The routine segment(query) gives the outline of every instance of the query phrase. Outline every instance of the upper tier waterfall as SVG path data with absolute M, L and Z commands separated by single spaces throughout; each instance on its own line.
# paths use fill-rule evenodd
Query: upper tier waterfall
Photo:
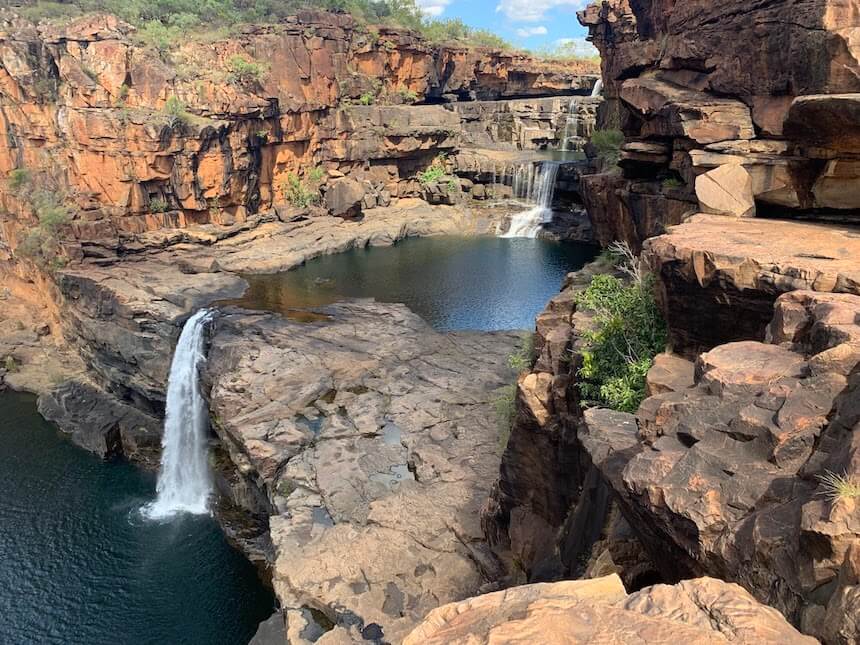
M 604 85 L 602 79 L 598 79 L 595 84 L 592 90 L 591 97 L 601 97 Z
M 552 204 L 560 162 L 547 161 L 540 164 L 528 164 L 517 169 L 514 175 L 513 188 L 515 197 L 525 199 L 532 207 L 513 216 L 509 229 L 502 237 L 512 238 L 516 237 L 535 238 L 543 225 L 552 221 Z
M 194 314 L 185 324 L 177 345 L 171 365 L 168 384 L 161 464 L 157 485 L 157 499 L 143 510 L 150 519 L 161 519 L 180 513 L 204 514 L 208 512 L 208 502 L 212 487 L 207 456 L 206 434 L 208 427 L 208 409 L 199 387 L 199 367 L 205 361 L 204 346 L 206 327 L 215 314 L 212 310 L 204 309 Z

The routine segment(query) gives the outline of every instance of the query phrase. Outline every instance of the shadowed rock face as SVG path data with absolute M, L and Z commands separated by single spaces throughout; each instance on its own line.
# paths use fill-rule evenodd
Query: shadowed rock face
M 597 127 L 622 129 L 627 141 L 619 152 L 625 178 L 594 180 L 584 186 L 596 193 L 585 198 L 596 230 L 603 226 L 602 239 L 624 239 L 635 249 L 661 225 L 677 224 L 682 216 L 702 212 L 741 217 L 763 214 L 773 217 L 826 217 L 855 222 L 860 200 L 856 159 L 858 122 L 857 94 L 860 90 L 860 52 L 856 40 L 858 4 L 855 0 L 808 0 L 799 3 L 782 0 L 674 3 L 667 0 L 611 0 L 592 4 L 578 16 L 601 52 L 606 101 Z M 610 180 L 616 193 L 648 195 L 648 200 L 621 199 L 624 209 L 616 208 L 612 196 L 603 204 L 600 192 Z M 679 212 L 679 200 L 688 206 Z
M 523 586 L 475 598 L 436 609 L 404 640 L 404 645 L 468 643 L 472 644 L 541 642 L 551 644 L 619 643 L 643 642 L 654 643 L 759 643 L 812 644 L 818 641 L 797 633 L 776 610 L 761 605 L 739 586 L 708 578 L 685 581 L 674 586 L 659 585 L 628 595 L 617 575 L 598 579 Z
M 666 360 L 657 367 L 663 391 L 644 401 L 636 416 L 601 410 L 586 412 L 587 433 L 581 436 L 585 449 L 618 496 L 628 520 L 668 576 L 713 575 L 740 583 L 762 601 L 779 609 L 804 630 L 834 643 L 853 642 L 858 636 L 850 608 L 856 601 L 860 539 L 856 498 L 831 499 L 821 477 L 834 472 L 855 480 L 860 470 L 857 463 L 860 338 L 860 296 L 796 291 L 780 297 L 766 343 L 746 341 L 724 345 L 697 358 L 694 383 L 665 377 Z M 689 374 L 688 368 L 675 358 L 673 370 Z
M 342 638 L 378 634 L 370 639 L 397 643 L 431 608 L 478 593 L 483 585 L 496 581 L 502 574 L 481 533 L 479 512 L 498 467 L 498 432 L 494 402 L 513 375 L 505 362 L 520 337 L 514 333 L 438 333 L 401 305 L 359 303 L 336 305 L 326 310 L 333 320 L 321 325 L 291 323 L 277 316 L 229 314 L 218 320 L 207 369 L 211 384 L 211 408 L 217 432 L 243 477 L 264 493 L 271 511 L 270 525 L 275 551 L 273 582 L 290 626 L 306 620 L 307 607 L 322 611 Z

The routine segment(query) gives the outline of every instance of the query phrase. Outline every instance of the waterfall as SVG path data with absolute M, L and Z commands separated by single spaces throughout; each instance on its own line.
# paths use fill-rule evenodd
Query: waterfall
M 204 349 L 205 331 L 214 314 L 213 310 L 203 309 L 194 314 L 185 324 L 176 348 L 169 373 L 161 464 L 157 485 L 157 499 L 144 508 L 144 514 L 151 519 L 162 519 L 181 513 L 204 514 L 208 512 L 208 500 L 212 486 L 208 466 L 206 436 L 208 425 L 208 410 L 199 388 L 199 367 L 205 360 Z
M 512 217 L 509 230 L 500 237 L 510 238 L 520 237 L 529 238 L 535 238 L 540 230 L 542 225 L 551 222 L 553 213 L 551 208 L 560 162 L 544 162 L 539 166 L 529 165 L 529 174 L 527 179 L 526 198 L 528 202 L 534 204 L 531 208 Z
M 598 79 L 595 84 L 592 90 L 591 97 L 599 97 L 602 95 L 603 87 L 603 83 L 602 79 Z
M 570 102 L 560 149 L 563 152 L 568 151 L 570 146 L 571 134 L 571 129 L 574 136 L 578 137 L 579 125 L 579 118 L 578 105 L 579 97 L 573 97 Z

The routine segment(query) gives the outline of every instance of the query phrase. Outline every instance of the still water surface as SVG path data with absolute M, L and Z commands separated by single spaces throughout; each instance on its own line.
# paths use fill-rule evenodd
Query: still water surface
M 243 298 L 230 303 L 253 309 L 277 311 L 299 320 L 316 319 L 306 312 L 346 298 L 373 298 L 382 302 L 403 303 L 440 331 L 533 329 L 536 316 L 559 291 L 567 273 L 580 268 L 596 256 L 594 247 L 572 243 L 559 243 L 535 239 L 480 237 L 409 238 L 392 247 L 361 249 L 315 259 L 296 269 L 281 274 L 244 276 L 251 286 Z

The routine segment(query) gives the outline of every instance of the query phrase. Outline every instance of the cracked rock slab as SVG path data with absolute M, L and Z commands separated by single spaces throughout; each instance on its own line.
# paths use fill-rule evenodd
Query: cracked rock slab
M 310 608 L 323 612 L 336 628 L 324 637 L 398 642 L 430 609 L 473 595 L 497 577 L 499 566 L 484 542 L 479 520 L 480 509 L 499 468 L 497 419 L 494 405 L 501 389 L 515 379 L 506 361 L 519 340 L 518 333 L 438 333 L 403 306 L 357 301 L 325 308 L 332 321 L 320 324 L 301 324 L 268 314 L 228 313 L 217 322 L 207 369 L 212 382 L 211 407 L 219 435 L 246 478 L 263 491 L 271 508 L 270 529 L 275 548 L 274 587 L 288 618 Z

